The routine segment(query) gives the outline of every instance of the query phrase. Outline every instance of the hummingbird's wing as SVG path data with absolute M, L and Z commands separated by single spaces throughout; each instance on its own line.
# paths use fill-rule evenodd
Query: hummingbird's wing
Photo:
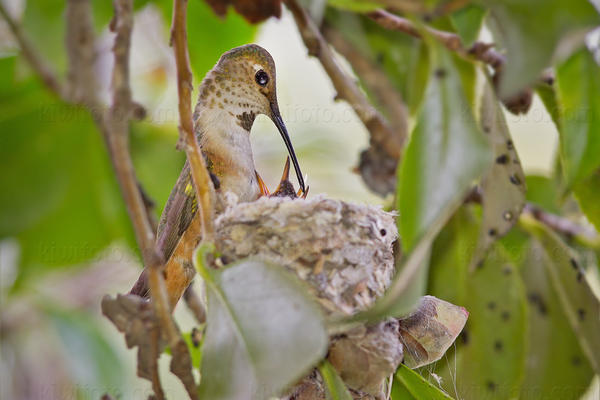
M 163 253 L 165 260 L 169 259 L 181 237 L 192 221 L 197 211 L 197 203 L 195 191 L 193 186 L 189 163 L 186 161 L 178 180 L 169 197 L 160 219 L 157 231 L 157 245 L 159 250 Z

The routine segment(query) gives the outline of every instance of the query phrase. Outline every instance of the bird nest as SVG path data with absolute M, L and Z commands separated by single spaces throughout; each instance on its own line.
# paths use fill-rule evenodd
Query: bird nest
M 353 314 L 371 306 L 390 284 L 394 271 L 394 260 L 392 246 L 397 237 L 395 214 L 383 211 L 380 207 L 353 204 L 327 198 L 321 195 L 307 200 L 276 197 L 262 198 L 254 202 L 237 204 L 229 207 L 216 219 L 216 241 L 223 258 L 227 262 L 251 256 L 285 267 L 306 283 L 327 314 Z

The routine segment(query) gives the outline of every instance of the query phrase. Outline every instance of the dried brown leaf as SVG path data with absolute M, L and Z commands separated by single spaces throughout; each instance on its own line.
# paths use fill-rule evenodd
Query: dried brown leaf
M 405 347 L 404 352 L 404 364 L 413 369 L 431 363 L 440 359 L 462 330 L 468 318 L 468 311 L 464 308 L 430 296 L 424 296 L 416 310 L 405 318 L 399 320 L 399 332 Z
M 226 15 L 228 7 L 232 5 L 235 10 L 251 23 L 257 23 L 265 20 L 272 16 L 279 18 L 281 15 L 281 0 L 206 0 L 216 14 L 222 17 Z

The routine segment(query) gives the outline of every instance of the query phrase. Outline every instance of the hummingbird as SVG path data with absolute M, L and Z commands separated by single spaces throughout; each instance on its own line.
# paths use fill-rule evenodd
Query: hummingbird
M 280 113 L 276 93 L 276 71 L 273 59 L 267 50 L 255 44 L 248 44 L 230 50 L 224 53 L 213 68 L 206 75 L 199 88 L 199 97 L 194 113 L 194 129 L 218 196 L 223 196 L 228 192 L 235 194 L 240 202 L 251 202 L 262 196 L 306 196 L 307 192 L 297 158 L 287 130 Z M 170 303 L 172 310 L 196 273 L 191 261 L 193 252 L 201 238 L 201 222 L 189 164 L 187 160 L 164 208 L 158 225 L 156 244 L 166 260 L 165 280 Z M 272 195 L 256 170 L 249 135 L 255 119 L 258 114 L 266 114 L 276 126 L 287 148 L 289 154 L 279 186 Z M 129 293 L 145 297 L 149 295 L 145 269 Z M 289 180 L 290 158 L 294 167 L 300 188 L 296 195 Z

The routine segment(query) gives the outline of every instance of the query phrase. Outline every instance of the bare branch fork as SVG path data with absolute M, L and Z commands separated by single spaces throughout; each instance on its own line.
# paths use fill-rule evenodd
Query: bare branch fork
M 301 36 L 308 50 L 309 54 L 318 58 L 330 78 L 337 93 L 337 97 L 346 100 L 369 131 L 371 136 L 371 142 L 380 145 L 389 156 L 398 159 L 401 153 L 405 138 L 400 132 L 393 130 L 385 119 L 370 103 L 366 97 L 357 86 L 353 78 L 347 75 L 338 64 L 333 53 L 317 27 L 303 8 L 294 0 L 285 0 L 285 4 L 292 13 Z
M 346 100 L 369 132 L 370 136 L 370 147 L 361 153 L 359 165 L 357 169 L 361 174 L 365 183 L 374 191 L 383 195 L 393 192 L 396 180 L 395 175 L 396 169 L 406 138 L 406 131 L 402 129 L 394 129 L 369 101 L 366 96 L 358 87 L 353 78 L 344 72 L 336 60 L 334 55 L 328 44 L 315 24 L 305 10 L 294 0 L 286 0 L 285 4 L 293 15 L 299 32 L 310 55 L 314 56 L 319 60 L 330 79 L 337 93 L 336 99 Z M 404 126 L 408 124 L 402 123 L 397 126 Z
M 42 58 L 34 49 L 19 26 L 10 16 L 4 6 L 0 2 L 0 14 L 4 17 L 21 48 L 24 56 L 49 90 L 68 103 L 84 105 L 91 113 L 106 142 L 111 160 L 134 228 L 136 239 L 141 251 L 143 262 L 148 268 L 148 280 L 155 314 L 160 324 L 162 332 L 173 352 L 173 360 L 179 358 L 176 375 L 182 380 L 191 398 L 196 398 L 196 388 L 191 371 L 191 363 L 181 363 L 181 358 L 189 359 L 188 349 L 171 317 L 164 279 L 162 273 L 163 257 L 156 248 L 154 230 L 147 213 L 147 209 L 138 184 L 129 152 L 129 123 L 132 117 L 139 114 L 140 106 L 132 101 L 129 79 L 129 59 L 133 21 L 133 0 L 114 0 L 115 15 L 111 25 L 111 30 L 116 33 L 113 51 L 115 62 L 112 77 L 112 104 L 108 110 L 103 106 L 97 95 L 98 84 L 95 78 L 94 64 L 96 47 L 91 6 L 89 0 L 68 0 L 66 14 L 67 37 L 66 44 L 69 61 L 68 86 L 64 87 L 50 67 L 43 63 Z M 158 378 L 158 370 L 152 372 L 153 390 L 158 398 L 164 398 L 164 394 Z M 158 343 L 159 337 L 155 337 L 154 356 L 158 357 L 159 347 Z

